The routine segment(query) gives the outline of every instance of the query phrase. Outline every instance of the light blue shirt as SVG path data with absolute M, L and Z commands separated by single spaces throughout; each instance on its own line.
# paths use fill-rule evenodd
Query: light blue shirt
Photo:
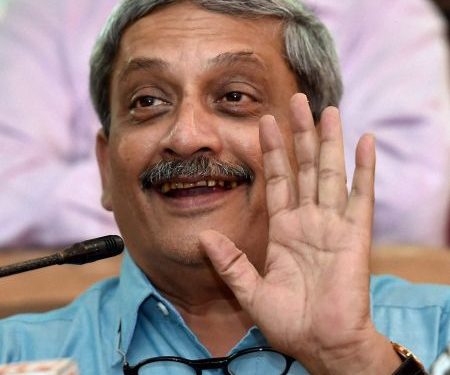
M 211 357 L 209 352 L 187 326 L 180 315 L 168 301 L 161 296 L 127 253 L 124 258 L 120 278 L 110 279 L 96 284 L 74 302 L 64 308 L 41 314 L 24 314 L 5 319 L 0 322 L 0 363 L 71 357 L 78 363 L 81 374 L 122 374 L 122 356 L 118 348 L 125 353 L 130 364 L 135 364 L 145 358 L 163 355 L 174 355 L 195 359 Z M 391 339 L 409 348 L 429 367 L 450 342 L 450 287 L 433 285 L 415 285 L 396 278 L 385 276 L 374 276 L 371 283 L 372 315 L 378 330 Z M 258 328 L 253 326 L 231 352 L 254 346 L 268 345 Z M 298 363 L 289 374 L 307 374 Z M 214 373 L 205 371 L 204 375 Z

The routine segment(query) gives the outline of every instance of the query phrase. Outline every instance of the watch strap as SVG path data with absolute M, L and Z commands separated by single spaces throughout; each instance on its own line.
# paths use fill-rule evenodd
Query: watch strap
M 398 369 L 392 375 L 427 375 L 423 365 L 413 353 L 403 346 L 399 344 L 392 342 L 393 347 L 396 352 L 402 361 L 402 363 Z

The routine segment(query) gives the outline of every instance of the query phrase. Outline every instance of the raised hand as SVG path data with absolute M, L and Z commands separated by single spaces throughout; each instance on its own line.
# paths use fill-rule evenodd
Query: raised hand
M 229 286 L 242 306 L 265 335 L 273 347 L 296 358 L 312 373 L 344 373 L 387 374 L 398 365 L 398 360 L 387 339 L 377 333 L 371 321 L 369 302 L 369 252 L 371 244 L 371 229 L 373 213 L 375 154 L 373 136 L 363 135 L 356 148 L 356 167 L 354 172 L 351 193 L 347 193 L 341 125 L 338 110 L 330 107 L 324 110 L 319 125 L 315 127 L 306 97 L 302 94 L 295 94 L 291 101 L 291 126 L 294 139 L 296 166 L 292 168 L 281 134 L 273 116 L 264 116 L 260 122 L 260 140 L 263 156 L 266 185 L 267 208 L 269 216 L 269 241 L 264 274 L 260 275 L 247 258 L 228 238 L 214 231 L 202 232 L 200 242 L 219 274 Z

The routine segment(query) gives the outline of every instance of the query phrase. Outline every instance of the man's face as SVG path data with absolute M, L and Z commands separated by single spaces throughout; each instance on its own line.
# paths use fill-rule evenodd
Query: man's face
M 98 153 L 104 188 L 102 201 L 105 208 L 113 210 L 122 234 L 133 256 L 143 269 L 152 272 L 173 262 L 180 264 L 204 264 L 204 257 L 198 249 L 198 234 L 205 229 L 214 229 L 228 236 L 258 266 L 263 264 L 267 242 L 268 222 L 265 200 L 265 189 L 261 150 L 259 143 L 259 118 L 265 114 L 273 114 L 278 121 L 286 140 L 291 141 L 288 126 L 289 99 L 297 90 L 295 77 L 284 61 L 281 24 L 273 19 L 248 20 L 206 11 L 187 2 L 163 8 L 140 20 L 127 29 L 122 40 L 112 79 L 111 104 L 112 123 L 109 139 L 98 136 Z M 242 166 L 252 171 L 252 178 L 245 178 L 234 172 L 227 176 L 220 174 L 208 176 L 169 174 L 169 179 L 157 180 L 155 185 L 141 179 L 143 172 L 160 162 L 190 160 L 200 156 L 227 164 Z

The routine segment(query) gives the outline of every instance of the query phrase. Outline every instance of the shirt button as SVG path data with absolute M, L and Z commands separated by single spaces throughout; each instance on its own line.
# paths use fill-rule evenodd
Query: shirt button
M 169 314 L 169 312 L 166 306 L 161 302 L 157 302 L 157 305 L 159 309 L 162 313 L 164 316 L 168 316 Z

